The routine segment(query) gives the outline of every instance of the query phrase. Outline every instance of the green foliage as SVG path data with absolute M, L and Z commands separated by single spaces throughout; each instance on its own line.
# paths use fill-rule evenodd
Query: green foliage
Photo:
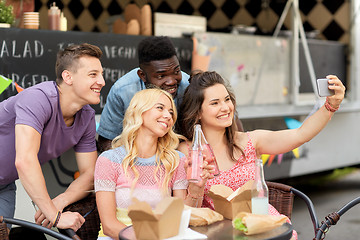
M 11 5 L 7 5 L 5 4 L 5 0 L 0 0 L 0 23 L 6 23 L 13 24 L 14 22 L 13 6 Z

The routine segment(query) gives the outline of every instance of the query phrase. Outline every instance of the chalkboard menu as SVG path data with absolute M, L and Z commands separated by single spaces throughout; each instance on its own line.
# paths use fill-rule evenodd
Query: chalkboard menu
M 26 88 L 45 81 L 55 80 L 55 65 L 57 52 L 71 44 L 89 43 L 98 46 L 104 52 L 101 60 L 104 71 L 104 77 L 106 84 L 101 93 L 101 102 L 97 105 L 91 106 L 96 110 L 96 114 L 100 114 L 104 106 L 108 92 L 115 81 L 132 69 L 138 66 L 137 45 L 145 36 L 137 36 L 103 33 L 66 32 L 42 30 L 20 29 L 11 28 L 7 29 L 0 28 L 0 74 L 11 79 L 24 88 Z M 187 38 L 171 38 L 175 46 L 182 70 L 190 74 L 191 67 L 192 40 Z M 1 101 L 17 93 L 14 83 L 12 84 L 0 95 L 0 101 Z

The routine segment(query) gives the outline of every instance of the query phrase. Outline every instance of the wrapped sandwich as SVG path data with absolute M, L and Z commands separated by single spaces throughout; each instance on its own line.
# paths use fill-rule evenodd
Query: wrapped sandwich
M 185 209 L 191 209 L 191 215 L 189 225 L 192 226 L 202 226 L 209 225 L 215 222 L 223 220 L 223 216 L 220 214 L 208 208 L 196 208 L 190 207 L 185 205 Z
M 287 218 L 286 216 L 280 215 L 276 216 L 272 215 L 261 215 L 244 212 L 241 212 L 237 214 L 232 223 L 234 228 L 240 231 L 246 235 L 250 235 L 257 234 L 269 231 L 278 227 L 282 225 L 286 222 Z

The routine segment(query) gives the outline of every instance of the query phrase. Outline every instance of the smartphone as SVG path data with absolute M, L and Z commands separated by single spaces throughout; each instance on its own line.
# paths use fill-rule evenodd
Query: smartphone
M 333 95 L 335 94 L 334 90 L 330 90 L 328 87 L 329 85 L 328 80 L 330 79 L 325 78 L 323 79 L 317 79 L 317 84 L 318 94 L 320 97 L 324 97 Z

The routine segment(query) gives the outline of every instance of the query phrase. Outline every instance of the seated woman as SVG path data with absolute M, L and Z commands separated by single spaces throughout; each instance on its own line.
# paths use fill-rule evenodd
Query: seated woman
M 184 199 L 184 203 L 190 206 L 197 206 L 193 196 L 203 195 L 205 180 L 212 176 L 207 169 L 211 166 L 204 166 L 203 176 L 204 180 L 200 183 L 188 185 L 184 166 L 186 158 L 181 152 L 175 150 L 179 145 L 178 135 L 174 133 L 173 128 L 177 115 L 175 104 L 170 94 L 160 89 L 146 89 L 135 94 L 125 114 L 122 134 L 115 138 L 112 143 L 112 149 L 104 152 L 100 155 L 96 163 L 95 174 L 95 182 L 96 200 L 102 227 L 100 234 L 101 239 L 117 239 L 121 229 L 131 224 L 131 220 L 127 215 L 127 209 L 133 197 L 150 204 L 153 208 L 166 196 L 172 196 Z M 188 187 L 190 191 L 186 192 Z
M 255 175 L 255 159 L 260 158 L 261 154 L 278 154 L 290 151 L 309 141 L 314 137 L 324 128 L 338 108 L 344 97 L 345 88 L 340 80 L 335 76 L 331 75 L 327 76 L 330 84 L 335 84 L 329 87 L 335 91 L 335 95 L 328 97 L 324 106 L 306 120 L 299 129 L 274 131 L 262 130 L 257 130 L 249 132 L 241 132 L 235 131 L 234 116 L 236 103 L 234 95 L 220 75 L 215 72 L 202 72 L 191 77 L 189 85 L 184 94 L 182 105 L 180 109 L 179 125 L 183 135 L 189 140 L 193 138 L 193 133 L 194 125 L 200 123 L 205 137 L 213 149 L 220 171 L 220 175 L 207 181 L 205 185 L 205 193 L 207 193 L 212 185 L 219 184 L 223 184 L 235 190 L 240 187 L 249 180 L 254 179 Z M 203 207 L 214 209 L 213 200 L 205 194 L 203 202 Z M 178 149 L 187 156 L 190 144 L 188 140 L 180 144 Z M 269 207 L 270 214 L 279 214 L 273 207 Z

